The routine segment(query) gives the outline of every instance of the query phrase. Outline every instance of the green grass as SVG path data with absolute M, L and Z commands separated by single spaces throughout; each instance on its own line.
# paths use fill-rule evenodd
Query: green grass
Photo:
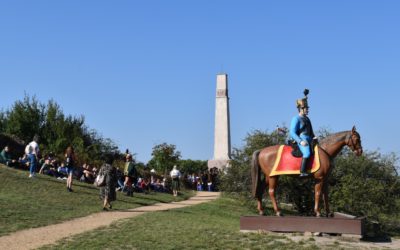
M 53 177 L 38 174 L 36 178 L 28 178 L 28 172 L 19 170 L 12 169 L 0 164 L 0 236 L 23 229 L 43 226 L 56 223 L 78 217 L 82 217 L 102 210 L 102 202 L 99 198 L 99 190 L 92 185 L 79 182 L 74 180 L 73 187 L 74 192 L 70 193 L 66 191 L 66 181 L 57 180 Z M 189 191 L 178 197 L 174 197 L 170 194 L 157 193 L 143 194 L 139 194 L 135 193 L 133 198 L 126 196 L 119 192 L 117 194 L 117 201 L 113 202 L 113 209 L 120 210 L 149 205 L 160 202 L 180 201 L 188 198 L 195 194 Z
M 257 233 L 242 233 L 238 230 L 240 229 L 239 220 L 240 216 L 254 214 L 254 209 L 250 210 L 236 199 L 226 197 L 214 201 L 195 206 L 161 212 L 155 212 L 149 213 L 133 218 L 124 220 L 114 223 L 110 227 L 105 227 L 62 240 L 55 245 L 47 246 L 41 249 L 318 249 L 313 241 L 307 241 L 300 245 L 283 236 L 261 232 Z

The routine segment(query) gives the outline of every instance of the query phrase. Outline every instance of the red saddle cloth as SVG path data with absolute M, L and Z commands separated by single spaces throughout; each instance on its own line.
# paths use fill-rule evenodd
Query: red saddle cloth
M 300 170 L 302 158 L 293 157 L 291 153 L 292 149 L 290 146 L 285 145 L 281 145 L 278 150 L 277 157 L 274 165 L 270 174 L 270 176 L 282 175 L 295 174 L 300 174 Z M 320 167 L 319 154 L 318 150 L 318 146 L 315 146 L 314 150 L 314 154 L 310 158 L 307 165 L 307 172 L 312 173 L 316 172 Z

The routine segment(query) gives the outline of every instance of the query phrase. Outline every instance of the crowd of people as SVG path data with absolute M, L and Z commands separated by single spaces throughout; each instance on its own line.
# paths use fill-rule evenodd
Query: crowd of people
M 166 192 L 178 196 L 182 180 L 186 187 L 200 191 L 216 191 L 215 183 L 215 179 L 217 172 L 212 170 L 198 174 L 188 174 L 182 175 L 177 166 L 174 166 L 172 171 L 168 175 L 158 175 L 154 169 L 150 170 L 146 167 L 144 173 L 140 174 L 137 170 L 131 153 L 127 151 L 125 155 L 125 164 L 123 169 L 113 167 L 113 156 L 104 157 L 104 164 L 99 168 L 88 163 L 78 166 L 78 161 L 72 146 L 67 147 L 62 159 L 57 158 L 54 153 L 51 152 L 42 156 L 40 152 L 37 135 L 25 148 L 24 155 L 17 159 L 13 159 L 10 147 L 6 145 L 0 153 L 0 163 L 4 164 L 11 167 L 29 170 L 28 178 L 34 178 L 38 174 L 48 175 L 66 181 L 66 188 L 68 192 L 72 192 L 73 180 L 89 183 L 94 183 L 99 175 L 105 175 L 105 185 L 100 187 L 100 195 L 104 201 L 103 209 L 107 210 L 112 208 L 111 202 L 114 200 L 118 191 L 132 197 L 134 192 L 141 192 L 146 194 L 150 192 Z
M 214 168 L 212 168 L 212 169 L 201 172 L 198 174 L 193 173 L 193 174 L 186 175 L 185 179 L 191 189 L 199 191 L 210 191 L 208 192 L 218 191 L 218 169 Z

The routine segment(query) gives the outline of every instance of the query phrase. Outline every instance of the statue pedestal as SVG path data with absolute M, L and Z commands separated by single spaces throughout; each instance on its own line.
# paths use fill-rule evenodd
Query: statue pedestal
M 313 232 L 326 233 L 349 234 L 358 235 L 363 236 L 365 232 L 364 227 L 365 223 L 363 219 L 351 218 L 329 218 L 319 217 L 285 216 L 281 217 L 273 216 L 242 216 L 240 219 L 240 231 L 256 231 L 261 230 L 277 232 Z

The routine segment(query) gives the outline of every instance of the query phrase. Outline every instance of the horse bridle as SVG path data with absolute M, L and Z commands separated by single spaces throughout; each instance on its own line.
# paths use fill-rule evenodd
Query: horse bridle
M 350 147 L 351 148 L 353 152 L 355 152 L 359 150 L 360 150 L 360 146 L 359 145 L 355 145 L 355 143 L 353 139 L 353 134 L 351 133 L 346 140 L 347 140 L 346 143 L 346 145 Z

